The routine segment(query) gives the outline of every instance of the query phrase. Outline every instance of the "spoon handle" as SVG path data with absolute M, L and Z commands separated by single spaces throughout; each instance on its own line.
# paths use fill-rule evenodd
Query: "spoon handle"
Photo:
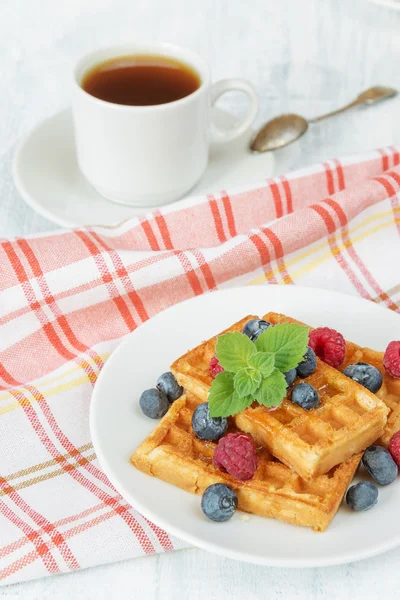
M 309 123 L 315 123 L 327 118 L 340 114 L 358 105 L 359 104 L 358 99 L 346 105 L 345 106 L 323 115 L 313 118 L 308 120 Z
M 353 101 L 343 107 L 326 114 L 308 120 L 309 123 L 315 123 L 332 116 L 340 114 L 354 107 L 361 105 L 370 105 L 388 98 L 394 97 L 397 93 L 396 89 L 380 86 L 370 88 L 363 92 Z

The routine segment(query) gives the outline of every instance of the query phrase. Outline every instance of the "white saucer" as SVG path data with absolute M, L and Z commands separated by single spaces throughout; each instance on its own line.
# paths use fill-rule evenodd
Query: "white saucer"
M 65 110 L 44 121 L 31 131 L 19 148 L 14 158 L 14 178 L 16 186 L 26 203 L 45 218 L 59 225 L 68 227 L 95 224 L 113 225 L 130 217 L 147 212 L 157 207 L 142 208 L 122 206 L 108 201 L 98 194 L 86 181 L 80 172 L 76 160 L 71 111 Z M 203 177 L 189 195 L 216 193 L 224 189 L 231 189 L 239 185 L 261 181 L 271 176 L 274 165 L 274 158 L 271 153 L 253 154 L 247 149 L 251 132 L 232 143 L 211 146 L 209 165 Z M 219 126 L 228 129 L 235 124 L 236 119 L 232 114 L 214 108 L 213 119 Z
M 98 459 L 110 480 L 123 497 L 146 517 L 176 536 L 196 546 L 228 557 L 270 566 L 287 567 L 316 567 L 345 563 L 376 555 L 400 545 L 400 521 L 398 517 L 400 496 L 400 477 L 391 485 L 379 488 L 379 499 L 376 507 L 364 513 L 354 513 L 343 504 L 326 533 L 315 533 L 309 529 L 251 515 L 243 523 L 243 514 L 238 511 L 230 521 L 217 524 L 208 520 L 200 511 L 200 498 L 139 471 L 128 460 L 135 449 L 149 434 L 158 422 L 147 418 L 140 412 L 138 400 L 143 390 L 153 387 L 159 375 L 168 369 L 172 361 L 195 345 L 227 327 L 247 314 L 263 314 L 268 311 L 283 312 L 315 326 L 330 326 L 342 332 L 345 337 L 365 346 L 383 350 L 400 328 L 400 316 L 394 312 L 362 299 L 325 290 L 284 285 L 267 285 L 232 289 L 206 294 L 174 306 L 158 314 L 127 336 L 107 362 L 96 383 L 90 406 L 90 425 L 92 439 Z M 358 478 L 367 479 L 366 470 L 360 469 Z

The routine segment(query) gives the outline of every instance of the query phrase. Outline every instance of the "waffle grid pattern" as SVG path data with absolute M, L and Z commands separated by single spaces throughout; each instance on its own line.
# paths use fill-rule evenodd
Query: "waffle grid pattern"
M 360 362 L 365 362 L 374 366 L 381 372 L 383 379 L 383 385 L 376 395 L 383 401 L 389 410 L 387 423 L 381 436 L 376 442 L 387 447 L 391 438 L 396 432 L 400 430 L 400 380 L 396 380 L 387 373 L 383 365 L 383 359 L 384 353 L 368 348 L 363 348 L 352 342 L 346 340 L 346 357 L 339 370 L 343 371 L 348 365 Z M 279 322 L 298 322 L 291 318 L 277 313 L 268 313 L 264 318 L 275 324 Z
M 386 422 L 387 407 L 378 398 L 321 361 L 318 361 L 317 370 L 313 375 L 305 379 L 319 391 L 321 402 L 320 408 L 308 412 L 285 399 L 280 408 L 273 410 L 260 406 L 248 409 L 236 415 L 235 422 L 240 429 L 249 433 L 260 444 L 265 446 L 284 463 L 292 468 L 305 479 L 327 472 L 334 466 L 348 459 L 355 453 L 366 448 L 381 435 Z M 217 336 L 204 342 L 173 363 L 171 369 L 175 376 L 186 389 L 206 401 L 212 381 L 208 367 L 209 361 L 215 352 Z M 240 331 L 245 323 L 255 315 L 249 315 L 224 331 Z
M 191 427 L 191 419 L 194 408 L 202 401 L 188 392 L 184 397 L 174 403 L 171 409 L 152 433 L 141 445 L 132 456 L 131 460 L 134 466 L 145 472 L 193 493 L 200 494 L 212 483 L 225 483 L 234 489 L 238 496 L 240 510 L 262 516 L 276 518 L 293 524 L 313 527 L 317 531 L 325 531 L 335 513 L 359 463 L 360 455 L 355 455 L 345 463 L 334 468 L 328 473 L 317 477 L 307 482 L 285 465 L 281 463 L 263 448 L 258 448 L 258 467 L 254 478 L 247 482 L 241 482 L 213 466 L 212 461 L 215 446 L 215 442 L 206 442 L 197 438 Z

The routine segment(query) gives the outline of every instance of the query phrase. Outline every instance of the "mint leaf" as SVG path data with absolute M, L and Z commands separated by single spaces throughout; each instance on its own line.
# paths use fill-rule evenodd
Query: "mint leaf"
M 284 373 L 297 366 L 304 356 L 306 352 L 308 343 L 308 333 L 309 329 L 307 327 L 292 323 L 282 323 L 269 328 L 262 333 L 255 342 L 258 352 L 269 352 L 275 354 L 275 367 Z
M 253 367 L 258 370 L 261 374 L 263 378 L 268 377 L 272 372 L 274 368 L 275 364 L 275 358 L 274 354 L 270 354 L 265 352 L 258 352 L 251 356 L 249 360 L 249 366 Z
M 236 391 L 240 398 L 243 398 L 249 395 L 253 395 L 258 389 L 260 385 L 262 380 L 262 376 L 260 372 L 250 366 L 237 372 L 234 377 L 234 386 Z
M 249 395 L 241 399 L 234 388 L 234 374 L 227 372 L 222 372 L 216 376 L 212 384 L 208 400 L 210 415 L 212 418 L 221 417 L 226 417 L 234 415 L 240 412 L 249 406 L 253 401 L 253 397 Z
M 279 406 L 286 395 L 286 381 L 284 375 L 279 370 L 275 368 L 270 376 L 264 379 L 261 384 L 260 389 L 257 391 L 256 398 L 259 403 L 269 407 L 274 406 Z
M 218 337 L 216 348 L 216 356 L 223 368 L 227 371 L 236 372 L 248 366 L 248 362 L 250 357 L 257 352 L 255 345 L 247 336 L 238 332 L 229 332 Z

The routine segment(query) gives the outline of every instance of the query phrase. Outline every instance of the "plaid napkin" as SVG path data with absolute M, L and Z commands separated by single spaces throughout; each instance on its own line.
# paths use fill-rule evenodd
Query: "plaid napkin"
M 400 277 L 398 263 L 400 252 L 400 163 L 399 149 L 389 148 L 363 156 L 330 161 L 312 168 L 214 196 L 193 198 L 111 228 L 97 226 L 1 242 L 0 252 L 0 580 L 6 584 L 142 555 L 181 548 L 185 545 L 146 520 L 115 491 L 98 464 L 90 439 L 88 419 L 91 394 L 100 369 L 123 337 L 158 312 L 177 302 L 215 289 L 246 284 L 273 284 L 292 283 L 322 287 L 359 295 L 400 312 Z

